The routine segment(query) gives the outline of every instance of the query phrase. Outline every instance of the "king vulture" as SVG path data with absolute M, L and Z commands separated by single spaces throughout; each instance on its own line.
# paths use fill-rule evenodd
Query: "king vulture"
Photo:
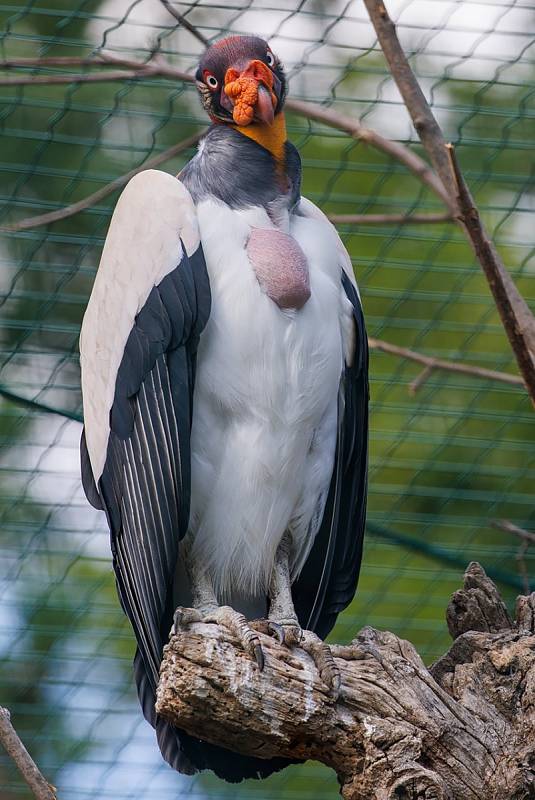
M 269 775 L 289 762 L 245 757 L 187 735 L 159 717 L 153 709 L 162 651 L 172 625 L 185 628 L 196 619 L 227 625 L 261 669 L 264 661 L 255 619 L 287 646 L 301 646 L 301 630 L 308 629 L 324 639 L 354 595 L 360 566 L 366 502 L 368 371 L 367 340 L 360 300 L 348 254 L 333 226 L 315 205 L 300 195 L 301 158 L 286 136 L 284 105 L 287 84 L 281 63 L 264 40 L 251 36 L 230 36 L 207 48 L 196 73 L 196 85 L 212 124 L 193 158 L 177 177 L 150 169 L 129 181 L 115 208 L 80 335 L 84 423 L 81 445 L 82 482 L 89 501 L 107 514 L 118 594 L 138 642 L 133 668 L 142 710 L 155 730 L 164 759 L 181 773 L 209 769 L 228 781 Z M 321 677 L 335 693 L 340 680 L 326 644 L 313 652 Z

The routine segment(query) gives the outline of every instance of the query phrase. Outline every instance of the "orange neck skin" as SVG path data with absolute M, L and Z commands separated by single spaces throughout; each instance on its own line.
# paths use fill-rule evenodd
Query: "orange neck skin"
M 280 167 L 284 167 L 285 155 L 285 145 L 287 137 L 284 113 L 281 112 L 275 116 L 272 126 L 263 123 L 253 122 L 245 126 L 234 126 L 237 131 L 255 141 L 270 152 L 271 152 Z

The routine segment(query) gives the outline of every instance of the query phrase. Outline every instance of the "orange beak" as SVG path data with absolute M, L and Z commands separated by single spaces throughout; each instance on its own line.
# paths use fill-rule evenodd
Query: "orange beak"
M 274 110 L 277 104 L 277 98 L 273 91 L 273 75 L 268 66 L 259 60 L 252 60 L 241 74 L 236 68 L 229 68 L 225 74 L 224 91 L 233 104 L 233 120 L 239 126 L 246 126 L 256 119 L 271 126 L 274 118 Z

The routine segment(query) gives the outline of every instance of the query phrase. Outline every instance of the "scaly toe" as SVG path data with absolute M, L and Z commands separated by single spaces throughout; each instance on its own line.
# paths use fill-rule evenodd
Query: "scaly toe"
M 340 691 L 341 681 L 341 677 L 340 672 L 336 664 L 329 645 L 324 642 L 314 633 L 307 631 L 304 635 L 300 645 L 302 649 L 311 656 L 318 670 L 322 682 L 328 687 L 330 696 L 337 700 Z
M 192 608 L 188 608 L 179 606 L 176 609 L 173 616 L 173 625 L 171 633 L 173 634 L 177 634 L 180 628 L 183 628 L 192 623 L 202 621 L 202 615 L 199 610 Z
M 243 614 L 236 611 L 229 606 L 222 606 L 207 614 L 204 618 L 204 622 L 214 622 L 225 627 L 238 638 L 243 648 L 255 661 L 261 671 L 264 667 L 264 656 L 260 641 L 256 632 L 247 622 Z
M 279 621 L 268 620 L 268 633 L 277 639 L 280 644 L 289 647 L 299 646 L 302 638 L 302 630 L 298 624 L 298 623 L 292 620 L 288 621 L 285 620 Z

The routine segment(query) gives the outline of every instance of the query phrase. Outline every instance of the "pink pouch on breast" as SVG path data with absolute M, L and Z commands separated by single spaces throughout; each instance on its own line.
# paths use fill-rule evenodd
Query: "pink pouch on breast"
M 282 309 L 300 309 L 310 297 L 310 285 L 308 263 L 305 255 L 298 243 L 290 236 L 276 229 L 266 229 L 254 228 L 251 233 L 246 246 L 247 254 L 255 272 L 258 281 L 263 291 Z

